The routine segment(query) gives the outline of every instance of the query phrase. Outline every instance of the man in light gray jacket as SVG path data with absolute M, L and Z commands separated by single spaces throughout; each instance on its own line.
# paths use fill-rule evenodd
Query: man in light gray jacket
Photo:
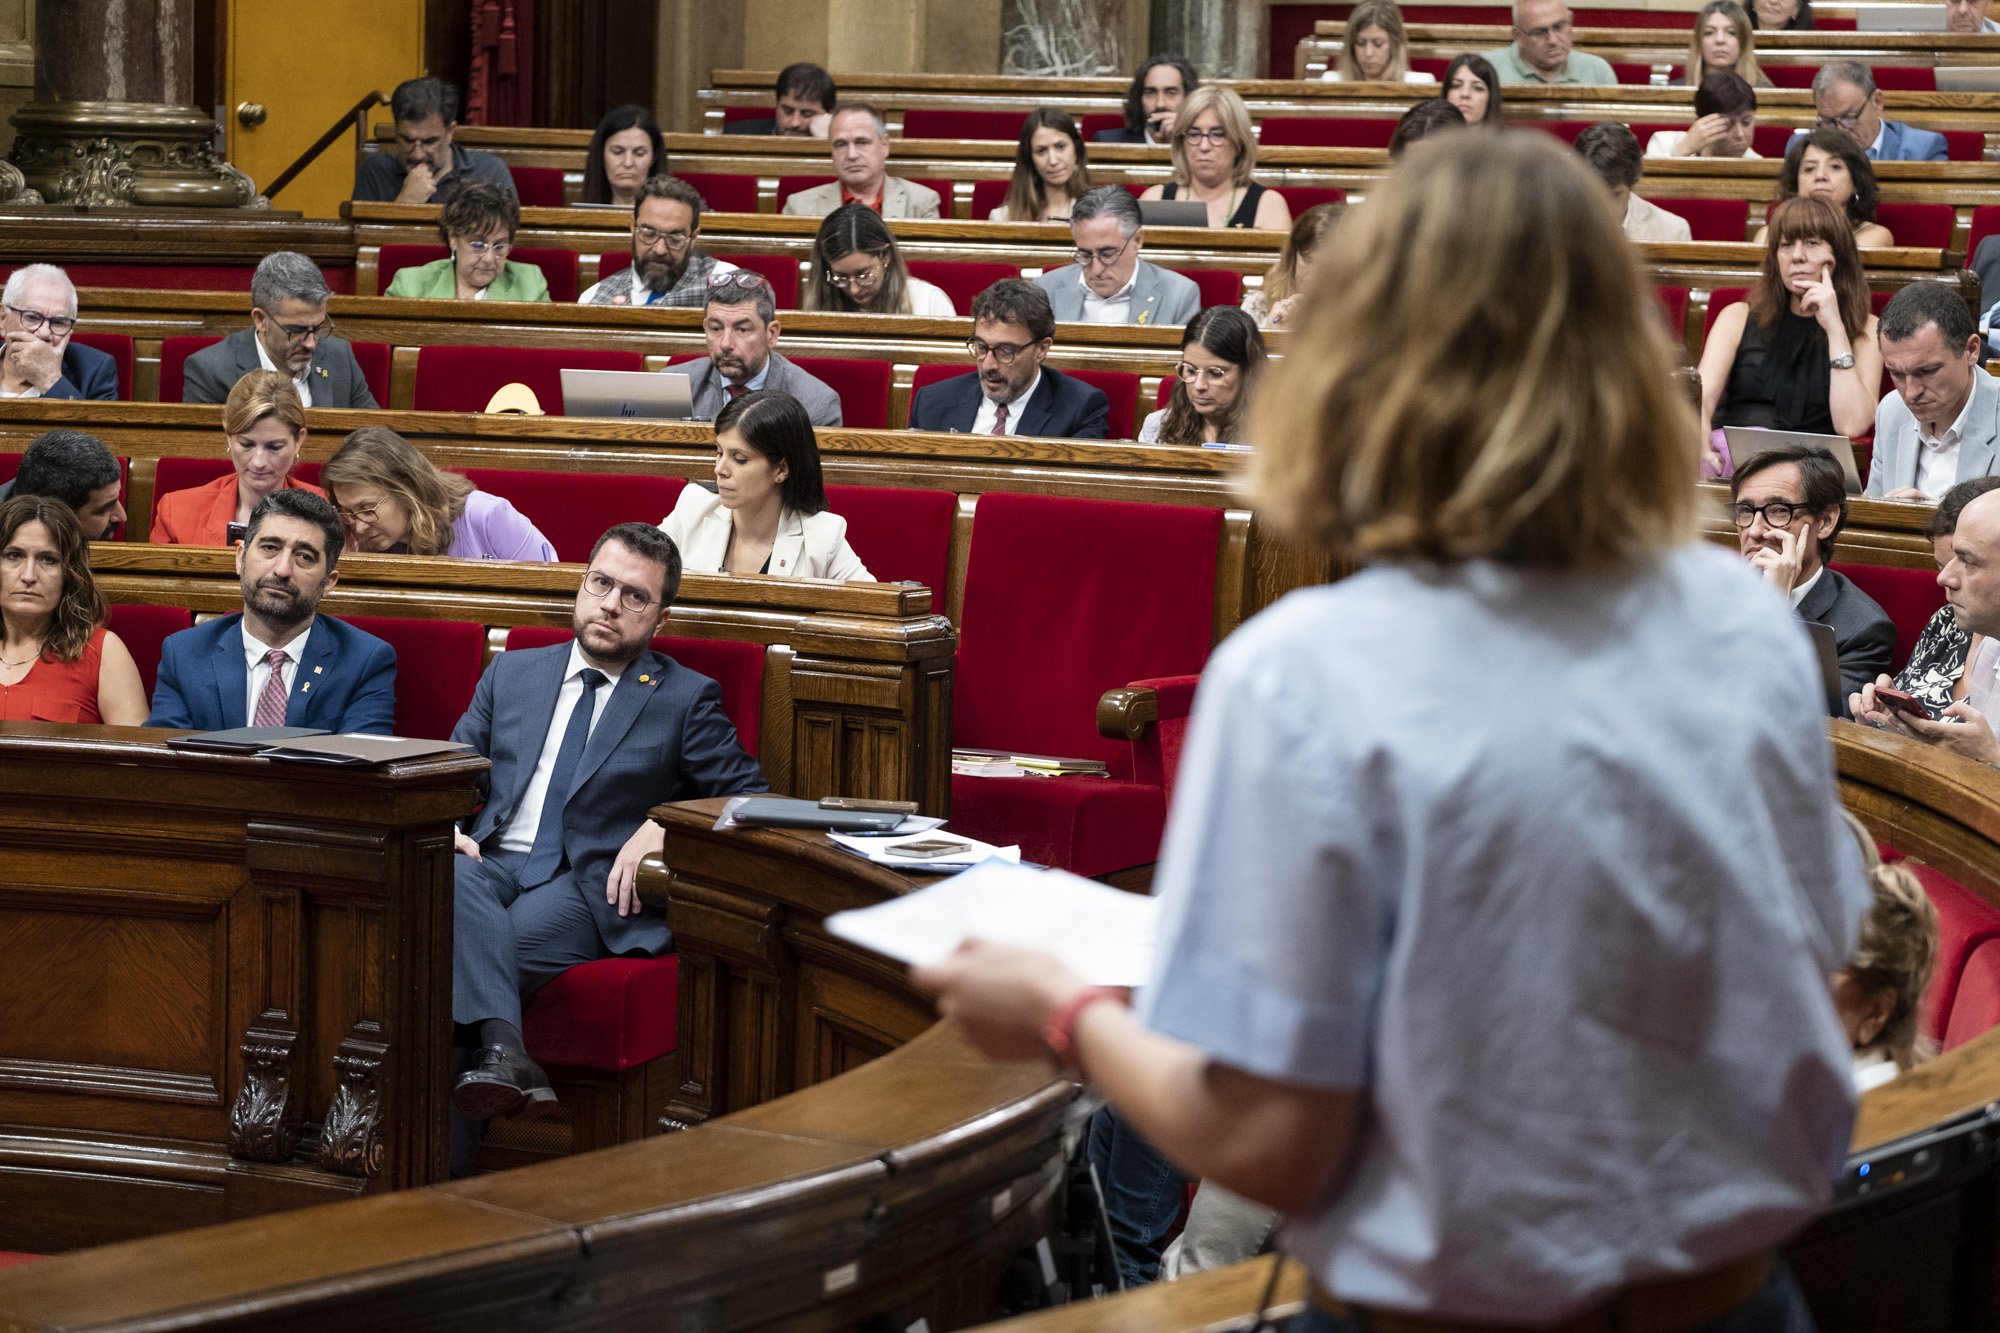
M 1145 261 L 1140 255 L 1144 240 L 1139 202 L 1121 184 L 1094 188 L 1076 201 L 1070 216 L 1076 263 L 1041 274 L 1035 281 L 1048 295 L 1057 321 L 1109 324 L 1184 326 L 1200 309 L 1200 291 L 1191 280 Z
M 708 285 L 703 325 L 709 356 L 668 367 L 669 372 L 690 375 L 695 419 L 713 421 L 730 398 L 758 389 L 781 391 L 799 400 L 814 426 L 841 427 L 844 407 L 836 391 L 774 350 L 780 331 L 772 288 L 759 274 L 739 269 Z
M 1909 284 L 1888 303 L 1879 319 L 1878 336 L 1885 367 L 1896 387 L 1877 407 L 1874 449 L 1865 493 L 1873 498 L 1933 502 L 1958 482 L 1996 473 L 1996 444 L 2000 444 L 2000 384 L 1981 366 L 1983 345 L 1972 313 L 1953 285 L 1920 281 Z

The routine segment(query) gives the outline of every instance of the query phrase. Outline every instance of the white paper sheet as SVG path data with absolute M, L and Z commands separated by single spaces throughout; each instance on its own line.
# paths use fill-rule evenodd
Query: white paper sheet
M 907 833 L 900 828 L 897 834 L 887 836 L 858 834 L 828 833 L 829 840 L 878 864 L 902 870 L 941 872 L 962 870 L 996 857 L 1004 861 L 1019 862 L 1021 852 L 1018 845 L 1003 847 L 944 831 L 932 834 L 945 821 L 933 820 L 922 830 Z M 939 857 L 910 857 L 898 855 L 896 849 L 907 842 L 951 841 L 965 844 L 965 851 Z
M 1159 921 L 1158 899 L 1126 892 L 1058 870 L 1033 870 L 994 859 L 915 893 L 864 909 L 836 913 L 825 920 L 828 932 L 903 962 L 921 966 L 945 958 L 965 939 L 976 938 L 1047 951 L 1095 985 L 1137 986 L 1148 981 Z

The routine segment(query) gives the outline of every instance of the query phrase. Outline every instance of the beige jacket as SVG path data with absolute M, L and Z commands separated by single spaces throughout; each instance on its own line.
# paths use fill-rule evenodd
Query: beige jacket
M 1623 222 L 1623 229 L 1628 239 L 1636 243 L 1687 243 L 1691 241 L 1691 227 L 1688 221 L 1643 199 L 1635 193 L 1629 196 L 1628 206 Z
M 937 219 L 941 217 L 941 202 L 937 192 L 898 177 L 885 177 L 881 213 L 886 218 Z M 835 211 L 842 203 L 842 184 L 837 181 L 795 193 L 787 199 L 781 211 L 784 215 L 823 217 Z

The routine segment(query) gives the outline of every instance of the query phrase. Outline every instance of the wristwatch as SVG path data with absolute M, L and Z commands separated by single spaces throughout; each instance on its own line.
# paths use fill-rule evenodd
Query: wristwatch
M 1852 369 L 1856 364 L 1854 354 L 1851 351 L 1829 359 L 1829 365 L 1831 370 L 1841 370 Z

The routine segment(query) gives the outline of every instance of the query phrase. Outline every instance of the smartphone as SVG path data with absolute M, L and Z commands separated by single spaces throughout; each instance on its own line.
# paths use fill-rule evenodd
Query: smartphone
M 939 839 L 931 839 L 883 849 L 889 854 L 914 859 L 935 859 L 964 852 L 970 844 L 958 841 Z
M 247 540 L 248 525 L 240 522 L 229 522 L 226 528 L 226 544 L 234 546 Z
M 817 803 L 821 809 L 908 814 L 915 814 L 918 810 L 918 803 L 911 801 L 861 798 L 839 796 L 821 797 Z
M 1891 687 L 1877 685 L 1874 690 L 1875 698 L 1885 707 L 1892 711 L 1929 720 L 1936 720 L 1936 715 L 1930 707 L 1907 692 Z

